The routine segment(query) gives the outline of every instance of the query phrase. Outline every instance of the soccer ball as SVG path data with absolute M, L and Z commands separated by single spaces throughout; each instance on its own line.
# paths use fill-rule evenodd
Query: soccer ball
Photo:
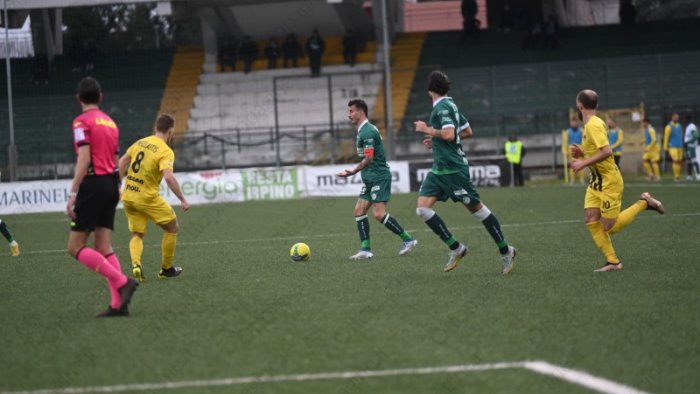
M 292 246 L 290 252 L 290 256 L 292 260 L 296 262 L 307 261 L 310 257 L 311 253 L 308 245 L 304 243 L 297 243 Z

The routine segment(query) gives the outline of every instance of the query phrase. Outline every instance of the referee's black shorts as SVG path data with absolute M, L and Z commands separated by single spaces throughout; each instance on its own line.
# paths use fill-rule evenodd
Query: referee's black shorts
M 88 231 L 94 231 L 96 227 L 100 227 L 113 229 L 116 209 L 119 201 L 119 181 L 116 174 L 92 176 L 86 176 L 79 187 L 74 208 L 76 215 L 75 221 L 71 222 L 71 230 L 83 232 Z

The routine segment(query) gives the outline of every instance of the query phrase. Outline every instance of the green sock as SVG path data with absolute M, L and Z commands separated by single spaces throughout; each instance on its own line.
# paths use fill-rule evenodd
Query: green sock
M 0 233 L 6 238 L 9 243 L 12 243 L 14 240 L 5 223 L 1 220 L 0 221 Z
M 394 233 L 400 236 L 403 241 L 409 241 L 413 239 L 408 232 L 405 231 L 397 220 L 393 217 L 392 217 L 387 213 L 381 221 L 385 226 L 387 228 Z
M 361 243 L 361 250 L 367 250 L 367 251 L 371 250 L 370 244 L 369 221 L 367 215 L 361 215 L 363 216 L 355 217 L 356 221 L 359 235 Z
M 433 232 L 436 234 L 449 246 L 451 250 L 455 250 L 459 247 L 459 243 L 455 240 L 443 221 L 436 213 L 431 218 L 424 222 L 433 230 Z
M 501 254 L 508 253 L 508 243 L 505 238 L 503 234 L 499 223 L 496 217 L 492 213 L 482 221 L 483 224 L 497 245 Z

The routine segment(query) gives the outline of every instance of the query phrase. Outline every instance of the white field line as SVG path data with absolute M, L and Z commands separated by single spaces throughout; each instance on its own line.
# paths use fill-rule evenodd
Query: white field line
M 548 363 L 544 361 L 530 361 L 524 363 L 523 367 L 528 370 L 541 374 L 546 375 L 591 389 L 601 393 L 612 394 L 647 394 L 647 393 L 628 386 L 589 374 L 585 372 L 566 368 Z
M 281 375 L 268 375 L 205 380 L 153 383 L 143 383 L 107 386 L 77 387 L 23 391 L 5 391 L 0 394 L 69 394 L 108 393 L 138 391 L 149 391 L 196 388 L 230 386 L 261 383 L 299 382 L 308 381 L 358 379 L 384 377 L 447 374 L 522 368 L 536 373 L 553 377 L 606 394 L 648 394 L 628 386 L 624 385 L 580 371 L 565 368 L 542 361 L 528 361 L 524 362 L 509 362 L 486 364 L 472 364 L 434 367 L 355 371 Z
M 213 240 L 186 242 L 178 242 L 178 247 L 187 246 L 195 246 L 225 244 L 229 244 L 250 243 L 289 240 L 329 238 L 353 236 L 357 233 L 344 232 L 346 233 L 315 234 L 317 235 L 301 235 L 267 238 L 232 239 L 226 240 Z M 551 221 L 530 222 L 518 223 L 502 224 L 501 228 L 513 228 L 543 226 L 556 225 L 564 225 L 568 224 L 583 223 L 583 218 L 579 219 L 574 219 Z M 21 251 L 24 255 L 39 254 L 67 253 L 66 249 L 48 249 L 46 250 L 37 250 Z M 669 214 L 662 216 L 654 216 L 654 218 L 700 216 L 700 212 L 695 213 Z M 451 231 L 482 228 L 481 224 L 480 225 L 450 227 Z M 433 232 L 428 228 L 421 228 L 419 229 L 406 229 L 410 233 Z M 145 244 L 144 247 L 161 247 L 161 243 L 155 244 Z M 114 250 L 128 249 L 127 247 L 113 246 Z M 388 235 L 385 233 L 379 233 L 375 236 Z M 651 218 L 649 217 L 643 217 L 636 220 Z

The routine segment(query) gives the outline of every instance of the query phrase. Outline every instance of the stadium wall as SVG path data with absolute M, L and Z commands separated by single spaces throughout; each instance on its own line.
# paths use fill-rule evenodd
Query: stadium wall
M 357 174 L 348 178 L 341 178 L 334 175 L 346 169 L 348 165 L 331 165 L 329 166 L 299 166 L 237 169 L 176 173 L 175 175 L 188 202 L 193 205 L 204 204 L 315 197 L 355 196 L 359 194 L 362 184 L 361 176 Z M 52 180 L 48 181 L 16 182 L 0 184 L 0 215 L 48 212 L 63 212 L 69 196 L 70 180 Z M 428 161 L 415 162 L 401 161 L 391 161 L 390 165 L 392 174 L 392 193 L 408 193 L 417 189 L 432 163 Z M 509 184 L 510 177 L 503 157 L 492 157 L 471 162 L 470 170 L 474 183 L 479 186 L 504 186 Z M 179 205 L 179 201 L 163 182 L 161 186 L 161 193 L 171 205 Z

